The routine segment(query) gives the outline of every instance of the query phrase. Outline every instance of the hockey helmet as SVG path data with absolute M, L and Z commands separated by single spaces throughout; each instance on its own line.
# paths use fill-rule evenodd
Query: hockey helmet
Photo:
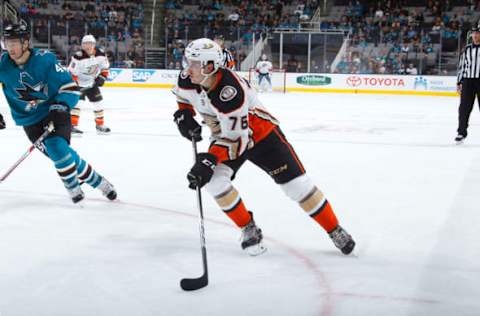
M 96 40 L 94 36 L 90 34 L 83 36 L 81 43 L 83 44 L 86 43 L 91 43 L 95 44 L 96 42 Z
M 193 60 L 199 62 L 202 68 L 211 63 L 214 65 L 214 72 L 223 65 L 223 53 L 221 47 L 215 42 L 207 38 L 200 38 L 189 43 L 185 49 L 184 60 L 183 64 L 184 68 L 188 68 Z
M 26 39 L 28 40 L 30 35 L 27 26 L 23 24 L 18 24 L 14 23 L 16 24 L 9 24 L 4 28 L 3 33 L 3 38 L 4 40 L 9 39 Z

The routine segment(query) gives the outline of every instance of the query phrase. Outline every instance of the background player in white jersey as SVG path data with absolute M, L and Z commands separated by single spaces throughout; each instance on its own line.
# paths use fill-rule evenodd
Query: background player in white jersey
M 267 56 L 264 54 L 262 54 L 261 58 L 258 62 L 256 66 L 256 71 L 258 75 L 258 82 L 259 90 L 262 92 L 268 91 L 272 91 L 271 74 L 271 72 L 273 67 L 271 62 L 267 60 Z
M 232 179 L 247 159 L 270 175 L 274 180 L 292 200 L 296 201 L 305 212 L 329 234 L 335 245 L 345 254 L 351 253 L 355 245 L 351 236 L 340 226 L 333 210 L 324 195 L 308 177 L 303 166 L 293 148 L 280 129 L 278 121 L 263 107 L 255 92 L 246 80 L 239 77 L 232 71 L 223 67 L 222 49 L 213 41 L 203 38 L 192 42 L 185 48 L 185 70 L 180 73 L 177 85 L 173 90 L 180 108 L 174 114 L 174 119 L 182 136 L 190 139 L 201 140 L 201 127 L 193 117 L 198 112 L 211 131 L 209 151 L 198 154 L 196 161 L 187 176 L 190 189 L 204 186 L 227 216 L 242 230 L 241 247 L 253 256 L 265 251 L 262 241 L 263 237 L 262 232 L 255 224 L 252 212 L 248 211 L 239 194 L 232 184 Z M 267 210 L 274 215 L 279 210 Z
M 80 88 L 81 95 L 80 99 L 84 101 L 86 96 L 94 108 L 95 122 L 97 133 L 102 134 L 108 134 L 112 130 L 104 125 L 104 107 L 102 102 L 103 98 L 99 87 L 103 86 L 108 76 L 109 66 L 108 59 L 103 49 L 96 46 L 96 41 L 93 35 L 85 35 L 82 39 L 81 45 L 82 49 L 74 54 L 68 67 L 74 79 L 78 84 Z M 72 118 L 72 134 L 78 135 L 84 133 L 78 127 L 81 109 L 77 106 L 71 110 Z

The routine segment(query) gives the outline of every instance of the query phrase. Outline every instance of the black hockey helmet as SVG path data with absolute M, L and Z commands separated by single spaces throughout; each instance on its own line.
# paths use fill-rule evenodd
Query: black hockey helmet
M 29 40 L 29 35 L 30 37 L 29 31 L 27 26 L 23 24 L 12 23 L 5 25 L 3 32 L 3 40 L 10 39 L 20 39 L 25 40 L 23 39 Z

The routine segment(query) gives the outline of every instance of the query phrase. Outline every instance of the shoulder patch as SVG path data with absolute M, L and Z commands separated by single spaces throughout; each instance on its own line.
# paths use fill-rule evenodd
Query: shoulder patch
M 78 60 L 81 60 L 89 57 L 88 56 L 83 50 L 82 50 L 75 52 L 75 53 L 73 57 Z
M 220 68 L 220 72 L 221 77 L 215 88 L 211 91 L 208 94 L 213 106 L 221 113 L 229 113 L 234 111 L 240 108 L 244 105 L 245 99 L 245 93 L 244 88 L 240 82 L 239 78 L 230 70 Z
M 107 55 L 105 54 L 105 50 L 104 49 L 100 47 L 96 47 L 95 56 L 103 56 Z
M 237 89 L 232 86 L 228 85 L 226 86 L 224 86 L 220 92 L 220 96 L 219 97 L 221 101 L 226 102 L 230 101 L 230 100 L 234 99 L 238 92 L 237 93 Z

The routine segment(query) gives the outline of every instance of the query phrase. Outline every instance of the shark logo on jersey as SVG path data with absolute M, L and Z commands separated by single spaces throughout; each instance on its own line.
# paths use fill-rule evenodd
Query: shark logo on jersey
M 31 75 L 24 71 L 20 73 L 20 78 L 19 82 L 21 86 L 15 89 L 18 95 L 18 99 L 26 103 L 25 111 L 29 112 L 36 108 L 38 104 L 48 99 L 46 91 L 47 87 L 41 82 L 35 84 L 29 83 L 33 81 L 33 79 Z

